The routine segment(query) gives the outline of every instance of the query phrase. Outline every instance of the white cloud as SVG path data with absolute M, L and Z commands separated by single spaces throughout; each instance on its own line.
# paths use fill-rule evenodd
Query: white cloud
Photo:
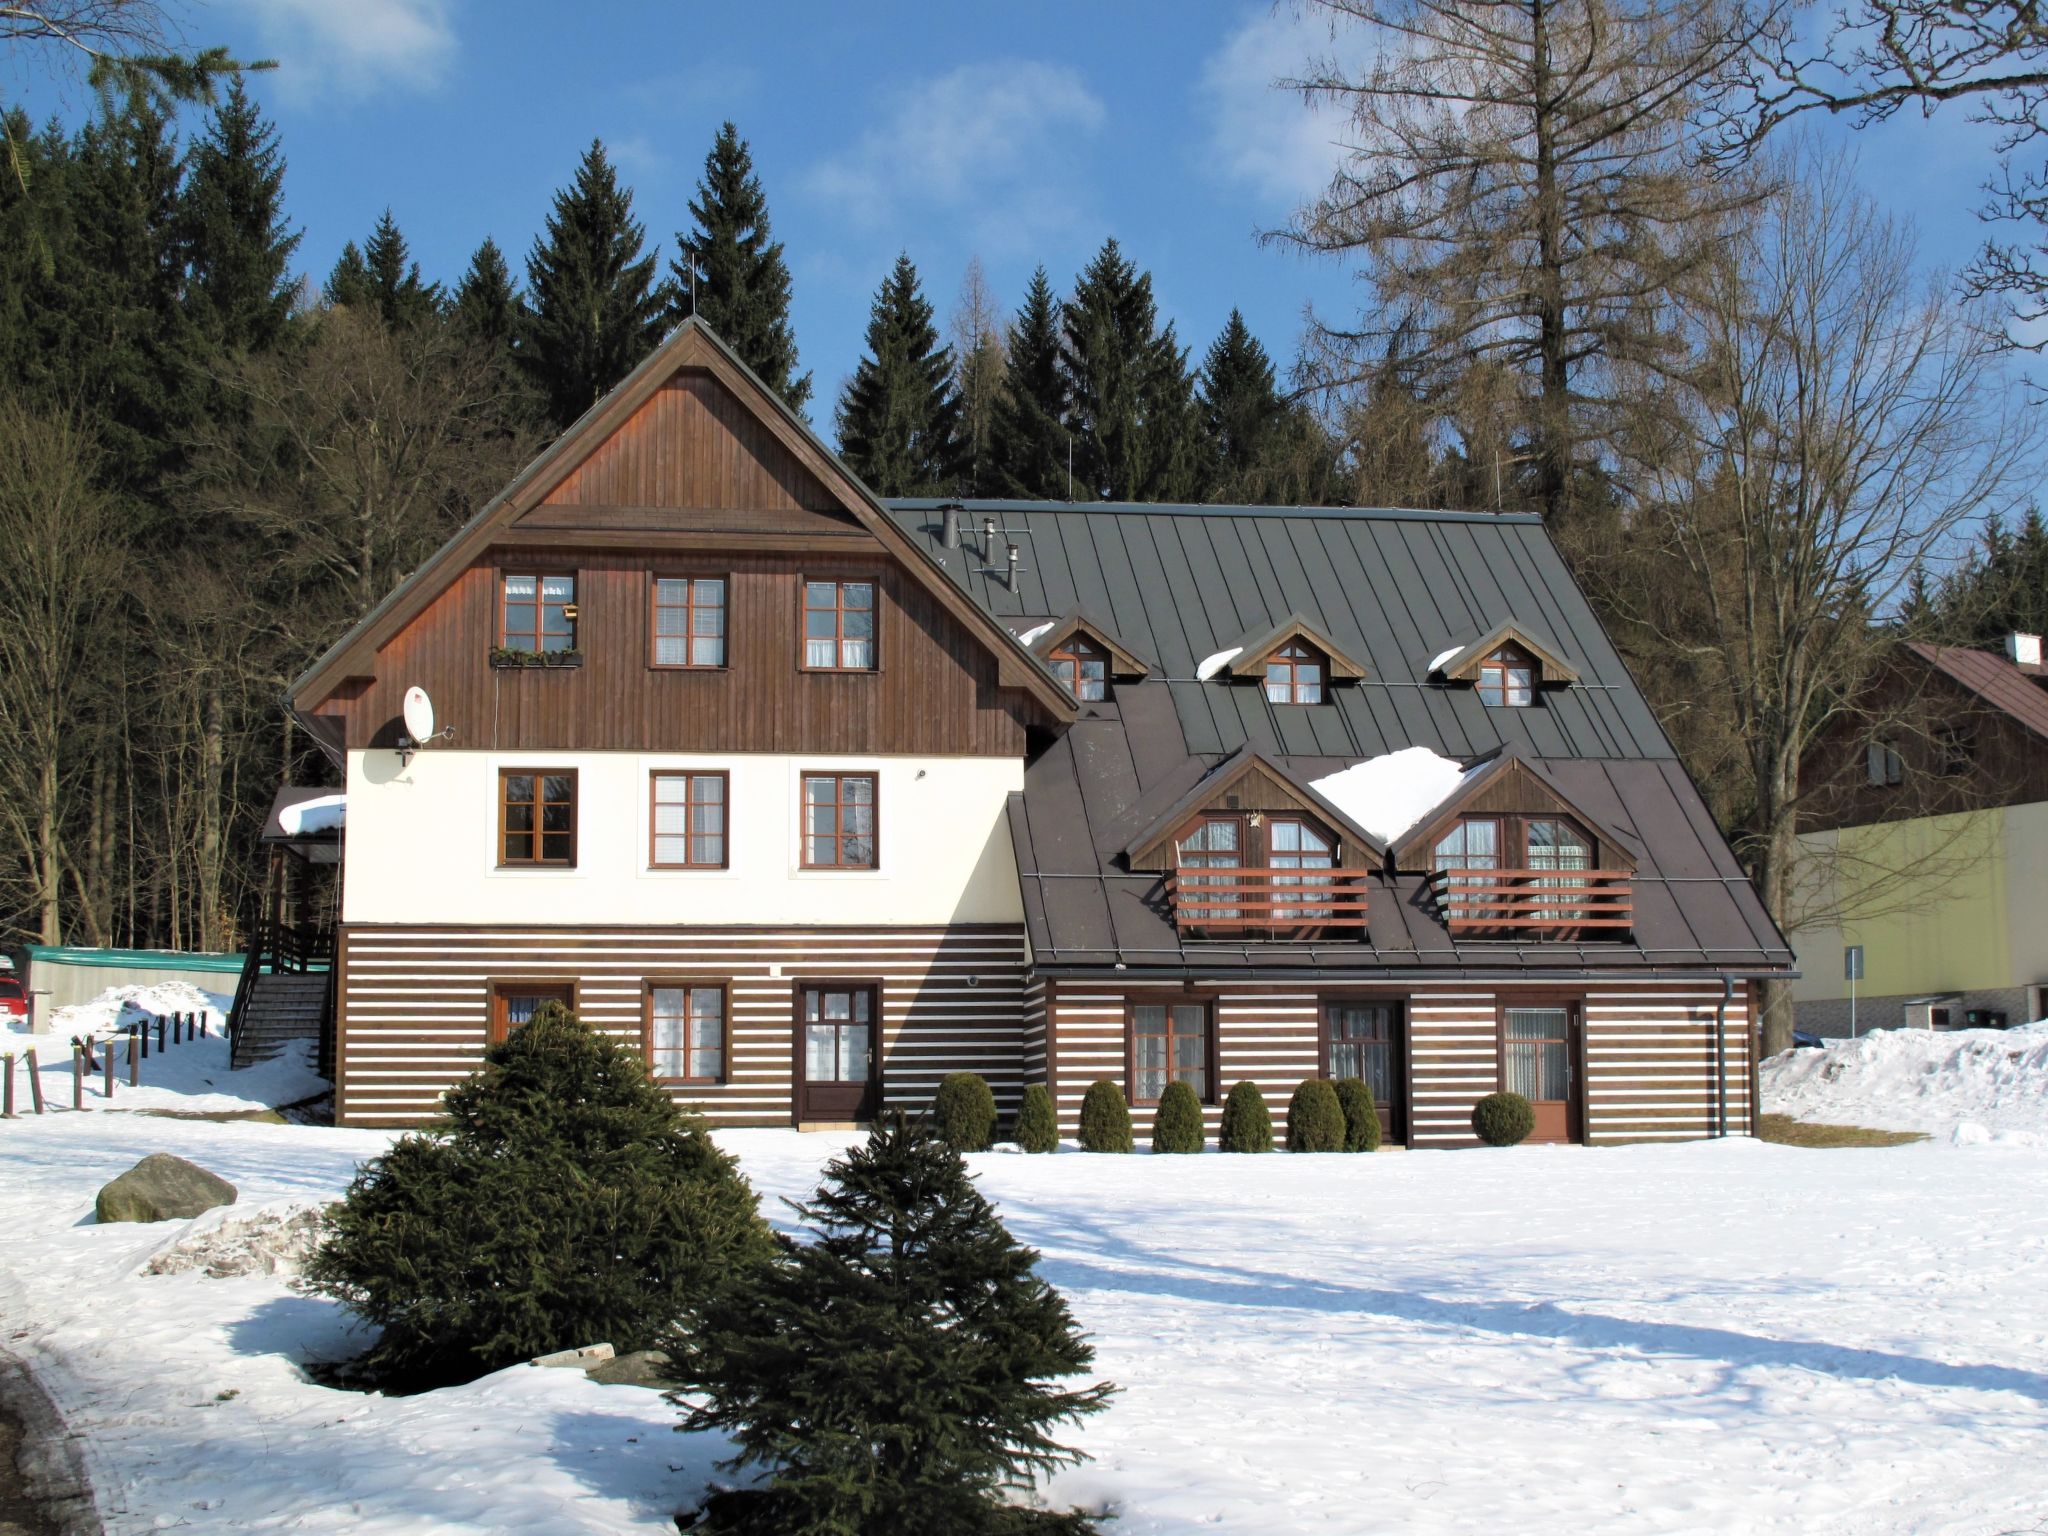
M 1312 61 L 1331 52 L 1331 27 L 1302 8 L 1262 9 L 1229 37 L 1203 66 L 1197 94 L 1209 123 L 1210 162 L 1229 180 L 1256 188 L 1263 206 L 1284 212 L 1326 188 L 1342 152 L 1338 144 L 1344 125 L 1340 115 L 1327 108 L 1316 109 L 1278 82 L 1310 73 Z
M 897 224 L 909 210 L 942 208 L 998 241 L 998 246 L 1028 245 L 1052 223 L 1070 218 L 1082 198 L 1078 148 L 1106 122 L 1106 108 L 1072 69 L 1028 60 L 967 65 L 892 93 L 887 110 L 848 147 L 814 165 L 801 182 L 804 189 L 862 227 L 881 228 Z
M 283 91 L 302 100 L 332 96 L 365 97 L 387 89 L 425 89 L 438 83 L 454 55 L 457 43 L 451 17 L 454 0 L 230 0 L 255 26 L 265 51 L 279 62 L 275 77 Z

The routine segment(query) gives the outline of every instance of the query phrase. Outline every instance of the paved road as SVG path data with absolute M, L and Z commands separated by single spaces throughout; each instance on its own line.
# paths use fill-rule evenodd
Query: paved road
M 59 1527 L 44 1517 L 43 1513 L 28 1498 L 22 1487 L 16 1463 L 20 1442 L 20 1427 L 13 1417 L 0 1409 L 0 1536 L 59 1536 Z

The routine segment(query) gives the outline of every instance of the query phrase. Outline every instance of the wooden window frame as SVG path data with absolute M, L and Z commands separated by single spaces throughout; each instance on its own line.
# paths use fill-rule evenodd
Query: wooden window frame
M 1474 688 L 1482 704 L 1494 708 L 1526 708 L 1534 706 L 1538 698 L 1542 677 L 1540 664 L 1533 655 L 1512 641 L 1504 641 L 1481 659 Z M 1526 670 L 1529 676 L 1526 699 L 1518 700 L 1511 697 L 1510 670 Z M 1489 672 L 1497 673 L 1497 687 L 1489 682 Z M 1499 698 L 1488 697 L 1490 688 L 1498 692 Z
M 1124 997 L 1125 1093 L 1132 1108 L 1155 1108 L 1159 1100 L 1138 1098 L 1136 1084 L 1137 1079 L 1135 1013 L 1138 1007 L 1164 1007 L 1168 1009 L 1168 1083 L 1173 1082 L 1171 1010 L 1175 1005 L 1201 1005 L 1205 1008 L 1207 1021 L 1204 1072 L 1207 1090 L 1198 1096 L 1198 1102 L 1210 1108 L 1221 1102 L 1219 1091 L 1219 1014 L 1220 994 L 1210 991 L 1193 992 L 1129 993 Z
M 648 770 L 648 868 L 656 870 L 725 870 L 731 867 L 732 837 L 732 810 L 730 775 L 729 770 L 674 768 Z M 682 778 L 688 780 L 715 778 L 723 782 L 723 822 L 720 838 L 723 856 L 716 863 L 686 859 L 680 862 L 660 860 L 657 856 L 659 837 L 657 825 L 659 801 L 657 793 L 658 781 L 664 778 Z M 688 828 L 692 785 L 685 789 L 685 829 L 682 835 L 687 850 L 692 834 Z
M 1483 811 L 1458 814 L 1454 820 L 1448 821 L 1430 838 L 1428 851 L 1432 872 L 1437 871 L 1437 847 L 1453 829 L 1475 821 L 1493 822 L 1497 828 L 1494 870 L 1533 869 L 1527 831 L 1531 822 L 1554 821 L 1567 825 L 1583 838 L 1588 848 L 1589 869 L 1602 868 L 1600 839 L 1576 816 L 1566 812 L 1544 810 L 1524 812 Z M 1484 873 L 1487 866 L 1467 866 L 1460 867 Z
M 883 1109 L 881 1092 L 885 1073 L 885 992 L 883 980 L 875 977 L 807 976 L 792 977 L 790 993 L 791 1049 L 790 1085 L 791 1091 L 791 1125 L 803 1125 L 803 1103 L 809 1083 L 806 1059 L 804 996 L 806 992 L 868 992 L 870 999 L 870 1073 L 867 1084 L 876 1091 L 876 1111 Z
M 567 1008 L 579 1016 L 579 982 L 576 977 L 552 975 L 499 975 L 485 979 L 486 1016 L 485 1023 L 486 1045 L 491 1046 L 504 1042 L 510 1032 L 502 1004 L 505 997 L 522 993 L 564 991 L 568 994 Z
M 809 871 L 868 873 L 879 871 L 881 842 L 879 773 L 872 771 L 849 771 L 822 769 L 800 771 L 797 807 L 800 869 Z M 864 778 L 872 788 L 869 806 L 872 828 L 869 839 L 873 847 L 873 860 L 867 864 L 815 863 L 810 858 L 812 835 L 809 830 L 809 811 L 808 784 L 815 779 L 831 779 L 839 782 L 835 789 L 835 849 L 843 855 L 847 835 L 844 830 L 844 810 L 848 803 L 843 798 L 843 780 Z
M 799 672 L 855 676 L 878 674 L 881 670 L 881 614 L 883 583 L 877 575 L 799 575 L 797 581 L 797 662 Z M 837 664 L 836 658 L 842 655 L 845 641 L 844 616 L 849 610 L 845 603 L 843 588 L 851 584 L 867 585 L 871 590 L 870 620 L 872 633 L 869 638 L 871 661 L 867 667 L 851 667 Z M 812 610 L 808 602 L 808 588 L 814 584 L 833 584 L 835 591 L 834 665 L 814 665 L 809 660 L 808 615 Z
M 732 1009 L 733 987 L 729 977 L 650 976 L 644 980 L 641 1016 L 641 1037 L 643 1060 L 653 1080 L 665 1086 L 719 1086 L 731 1081 L 733 1068 L 732 1053 L 733 1028 Z M 657 990 L 717 990 L 721 997 L 720 1057 L 723 1070 L 716 1076 L 699 1075 L 665 1076 L 655 1072 L 654 1029 L 654 997 Z M 686 1069 L 691 1065 L 697 1048 L 687 1039 L 687 1030 L 683 1054 Z M 685 997 L 685 1019 L 688 1023 L 688 1001 Z
M 1259 680 L 1262 696 L 1267 704 L 1284 707 L 1314 707 L 1327 703 L 1331 685 L 1330 659 L 1326 653 L 1306 640 L 1297 636 L 1284 641 L 1261 660 Z M 1300 668 L 1312 664 L 1318 668 L 1317 697 L 1312 700 L 1297 697 L 1301 689 Z M 1273 682 L 1271 670 L 1276 665 L 1286 667 L 1288 698 L 1275 700 L 1270 693 Z M 1287 655 L 1291 650 L 1303 653 L 1298 657 Z
M 580 789 L 579 770 L 571 767 L 500 767 L 498 773 L 496 799 L 496 867 L 501 870 L 555 870 L 576 869 L 580 855 Z M 526 776 L 536 779 L 536 793 L 542 797 L 535 800 L 536 822 L 532 835 L 536 857 L 526 860 L 506 859 L 506 780 L 512 776 Z M 540 818 L 545 796 L 537 782 L 548 777 L 566 777 L 570 782 L 570 856 L 566 861 L 540 858 L 542 831 Z
M 1583 991 L 1508 990 L 1494 994 L 1495 1091 L 1507 1091 L 1505 1016 L 1510 1009 L 1561 1008 L 1567 1012 L 1567 1054 L 1572 1083 L 1567 1144 L 1584 1145 L 1588 1142 L 1589 1109 L 1587 1067 L 1586 996 Z
M 1863 774 L 1866 787 L 1876 789 L 1896 788 L 1902 785 L 1905 777 L 1903 756 L 1896 742 L 1886 738 L 1865 743 Z M 1872 776 L 1872 767 L 1878 768 L 1878 776 Z
M 651 670 L 674 671 L 721 672 L 729 670 L 731 658 L 733 584 L 729 573 L 721 571 L 687 571 L 657 570 L 651 573 L 648 586 L 647 663 Z M 690 654 L 695 636 L 690 627 L 697 607 L 694 584 L 701 581 L 716 581 L 721 583 L 723 627 L 719 637 L 721 660 L 716 663 L 700 663 L 687 659 L 682 662 L 663 662 L 658 659 L 659 639 L 657 628 L 659 614 L 664 608 L 672 610 L 680 607 L 685 615 L 684 644 L 686 659 Z M 690 591 L 683 605 L 665 604 L 660 601 L 660 584 L 665 581 L 690 583 Z
M 545 652 L 541 643 L 545 636 L 544 614 L 546 605 L 543 596 L 545 582 L 550 579 L 567 579 L 570 584 L 570 595 L 564 607 L 569 628 L 568 644 L 563 650 L 578 651 L 580 635 L 579 583 L 577 571 L 531 567 L 501 567 L 498 572 L 497 631 L 496 643 L 500 649 L 538 654 L 560 654 Z M 508 580 L 529 576 L 536 582 L 534 632 L 516 641 L 507 627 L 509 604 L 506 588 Z
M 1330 1061 L 1330 1013 L 1332 1009 L 1346 1007 L 1388 1007 L 1394 1011 L 1398 1051 L 1396 1066 L 1401 1093 L 1400 1110 L 1404 1132 L 1404 1144 L 1413 1145 L 1414 1087 L 1414 1054 L 1411 997 L 1395 992 L 1357 992 L 1345 991 L 1319 995 L 1317 999 L 1317 1075 L 1324 1080 L 1333 1080 Z
M 1077 628 L 1047 653 L 1046 662 L 1058 681 L 1057 664 L 1063 661 L 1072 663 L 1074 674 L 1071 683 L 1061 683 L 1078 703 L 1106 702 L 1112 697 L 1114 660 L 1108 649 L 1084 631 Z M 1099 660 L 1103 668 L 1100 698 L 1091 698 L 1082 693 L 1085 683 L 1082 671 L 1084 662 Z

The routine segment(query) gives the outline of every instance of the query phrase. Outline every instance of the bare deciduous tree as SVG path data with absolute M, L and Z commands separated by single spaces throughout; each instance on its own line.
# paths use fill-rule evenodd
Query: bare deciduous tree
M 979 257 L 970 258 L 948 326 L 955 371 L 954 382 L 961 404 L 961 436 L 966 451 L 969 485 L 981 488 L 995 415 L 1007 372 L 1004 321 Z
M 1733 232 L 1678 300 L 1693 366 L 1685 390 L 1664 392 L 1665 413 L 1630 444 L 1642 500 L 1635 531 L 1666 561 L 1669 578 L 1606 594 L 1609 603 L 1692 667 L 1693 685 L 1730 731 L 1747 804 L 1737 809 L 1738 843 L 1767 907 L 1788 926 L 1798 915 L 1798 824 L 1806 753 L 1858 700 L 1888 638 L 1872 621 L 1895 605 L 1917 566 L 1939 563 L 1979 520 L 2019 503 L 2035 425 L 2011 400 L 1988 332 L 1934 280 L 1918 276 L 1911 238 L 1854 190 L 1840 163 L 1793 165 L 1758 216 Z M 1766 989 L 1765 1049 L 1789 1045 L 1790 999 L 1779 985 Z
M 1610 366 L 1664 357 L 1675 343 L 1663 316 L 1665 293 L 1710 254 L 1726 217 L 1758 196 L 1750 178 L 1716 177 L 1695 155 L 1694 119 L 1706 92 L 1747 49 L 1752 31 L 1774 17 L 1779 0 L 1759 0 L 1761 11 L 1722 0 L 1312 0 L 1332 18 L 1333 52 L 1291 84 L 1348 119 L 1345 159 L 1327 190 L 1271 238 L 1363 259 L 1375 304 L 1355 327 L 1319 321 L 1320 371 L 1333 386 L 1357 381 L 1379 362 L 1391 337 L 1407 335 L 1416 381 L 1430 395 L 1446 392 L 1476 360 L 1518 381 L 1535 464 L 1534 496 L 1554 521 L 1568 512 L 1582 456 L 1606 437 L 1613 408 Z

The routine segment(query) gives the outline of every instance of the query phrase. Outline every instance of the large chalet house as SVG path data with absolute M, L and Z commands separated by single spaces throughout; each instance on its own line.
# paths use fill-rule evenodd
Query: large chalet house
M 1188 1082 L 1215 1122 L 1230 1087 L 1254 1079 L 1277 1106 L 1304 1077 L 1358 1075 L 1374 1087 L 1391 1140 L 1422 1148 L 1470 1144 L 1473 1102 L 1503 1087 L 1534 1100 L 1541 1141 L 1601 1142 L 1743 1133 L 1753 1127 L 1751 985 L 1794 961 L 1537 518 L 1414 511 L 878 500 L 702 325 L 689 321 L 292 686 L 290 706 L 346 773 L 332 1053 L 342 1123 L 412 1124 L 544 999 L 640 1045 L 654 1074 L 716 1125 L 847 1126 L 888 1105 L 923 1106 L 947 1072 L 982 1073 L 1007 1113 L 1029 1082 L 1048 1084 L 1068 1135 L 1091 1083 L 1117 1082 L 1144 1127 L 1168 1082 Z M 417 687 L 433 701 L 434 739 L 409 739 L 403 701 Z

